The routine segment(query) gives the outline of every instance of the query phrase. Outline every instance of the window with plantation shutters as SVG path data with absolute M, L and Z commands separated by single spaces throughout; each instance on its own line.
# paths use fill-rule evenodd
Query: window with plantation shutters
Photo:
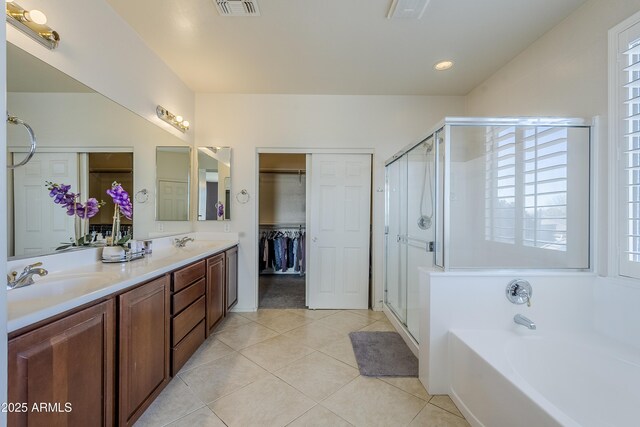
M 509 126 L 507 127 L 487 127 L 485 141 L 485 239 L 489 241 L 550 250 L 567 251 L 567 127 L 533 126 Z
M 485 142 L 485 165 L 486 169 L 485 190 L 485 240 L 511 244 L 515 244 L 516 234 L 515 230 L 516 208 L 516 150 L 515 127 L 487 127 Z
M 523 211 L 523 245 L 552 250 L 566 251 L 567 245 L 567 127 L 533 127 L 523 129 L 524 196 Z
M 619 186 L 621 190 L 619 200 L 620 231 L 621 235 L 619 253 L 620 261 L 619 266 L 621 275 L 636 277 L 640 277 L 640 27 L 636 25 L 622 33 L 618 47 L 619 87 L 618 123 L 619 129 L 618 143 L 620 164 Z

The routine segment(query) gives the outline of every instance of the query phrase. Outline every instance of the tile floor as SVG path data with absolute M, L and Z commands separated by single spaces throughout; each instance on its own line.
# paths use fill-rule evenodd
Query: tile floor
M 360 376 L 347 333 L 358 330 L 393 331 L 384 313 L 365 310 L 349 310 L 261 309 L 252 313 L 231 313 L 194 355 L 137 422 L 135 426 L 186 426 L 190 427 L 241 426 L 429 426 L 469 426 L 448 396 L 429 396 L 417 378 L 373 378 Z

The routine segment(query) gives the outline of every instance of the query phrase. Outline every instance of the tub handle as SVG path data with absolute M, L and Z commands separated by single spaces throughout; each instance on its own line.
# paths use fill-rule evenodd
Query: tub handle
M 505 291 L 507 299 L 514 304 L 518 304 L 518 305 L 526 303 L 528 307 L 531 307 L 532 288 L 529 282 L 525 280 L 521 279 L 515 279 L 510 282 L 507 286 Z

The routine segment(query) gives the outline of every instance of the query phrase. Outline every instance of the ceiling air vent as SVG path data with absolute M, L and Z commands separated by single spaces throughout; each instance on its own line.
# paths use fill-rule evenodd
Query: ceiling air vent
M 260 12 L 256 0 L 213 0 L 220 15 L 223 16 L 260 16 Z
M 388 19 L 420 19 L 423 15 L 430 0 L 393 0 L 387 16 Z

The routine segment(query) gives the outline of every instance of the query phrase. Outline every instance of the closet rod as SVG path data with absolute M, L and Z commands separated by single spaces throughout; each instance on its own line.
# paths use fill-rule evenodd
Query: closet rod
M 284 174 L 306 174 L 306 171 L 301 169 L 261 169 L 259 173 L 279 174 L 277 173 Z
M 284 223 L 280 224 L 259 224 L 259 228 L 268 228 L 272 229 L 277 228 L 297 228 L 302 227 L 300 228 L 305 228 L 306 224 L 302 223 Z

